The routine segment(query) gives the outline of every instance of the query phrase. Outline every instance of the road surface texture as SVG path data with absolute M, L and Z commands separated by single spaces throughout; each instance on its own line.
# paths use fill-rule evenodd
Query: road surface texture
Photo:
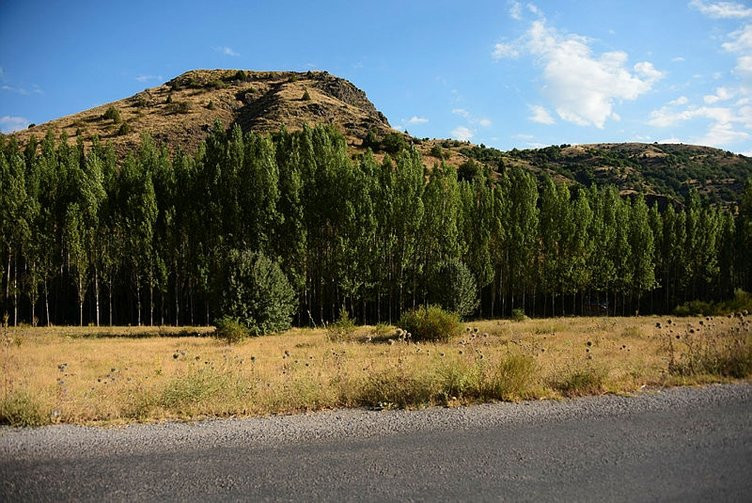
M 501 500 L 628 501 L 750 501 L 752 497 L 752 383 L 650 391 L 635 397 L 610 396 L 513 404 L 503 403 L 452 409 L 434 408 L 421 411 L 338 410 L 303 415 L 103 428 L 56 426 L 33 429 L 0 428 L 0 501 L 74 500 L 79 501 L 333 500 L 424 501 L 446 500 L 497 501 Z

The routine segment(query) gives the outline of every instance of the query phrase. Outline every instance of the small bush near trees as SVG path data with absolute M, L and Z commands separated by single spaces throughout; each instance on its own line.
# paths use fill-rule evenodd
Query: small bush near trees
M 431 155 L 440 159 L 445 159 L 445 154 L 443 150 L 440 145 L 436 144 L 431 148 L 430 153 Z
M 388 153 L 395 154 L 399 152 L 404 149 L 407 149 L 409 146 L 403 135 L 399 133 L 392 132 L 387 134 L 381 141 L 381 148 Z
M 111 120 L 115 123 L 121 122 L 121 116 L 119 110 L 113 106 L 110 106 L 105 112 L 102 117 L 107 120 Z
M 520 322 L 529 319 L 525 314 L 523 310 L 518 308 L 512 310 L 511 319 L 514 321 Z
M 362 146 L 365 148 L 369 148 L 374 151 L 380 150 L 380 145 L 381 143 L 379 138 L 373 130 L 369 130 L 366 135 L 366 136 L 363 140 Z
M 307 89 L 306 89 L 303 94 L 301 99 L 304 101 L 310 101 L 311 99 L 311 97 Z
M 346 307 L 341 307 L 339 314 L 339 319 L 335 322 L 332 323 L 327 326 L 327 336 L 330 341 L 337 342 L 351 339 L 355 329 L 355 323 L 350 317 Z
M 742 311 L 745 310 L 752 311 L 752 294 L 737 288 L 733 299 L 719 302 L 709 302 L 697 300 L 686 302 L 678 306 L 674 310 L 674 314 L 678 316 L 713 316 Z
M 471 159 L 460 165 L 457 172 L 459 180 L 464 181 L 471 181 L 481 176 L 482 174 L 482 168 L 481 164 Z
M 427 307 L 423 307 L 404 313 L 398 323 L 399 327 L 412 334 L 412 341 L 447 342 L 461 333 L 462 328 L 459 315 L 455 313 L 446 311 L 438 306 L 431 305 Z
M 220 310 L 222 316 L 234 319 L 249 329 L 251 335 L 261 335 L 272 332 L 279 332 L 290 328 L 293 314 L 296 307 L 295 293 L 288 280 L 278 264 L 263 254 L 246 250 L 231 250 L 228 254 L 222 286 L 219 290 Z
M 215 336 L 225 341 L 229 344 L 237 343 L 242 341 L 250 335 L 249 329 L 243 324 L 236 319 L 228 317 L 223 317 L 216 322 L 216 327 Z

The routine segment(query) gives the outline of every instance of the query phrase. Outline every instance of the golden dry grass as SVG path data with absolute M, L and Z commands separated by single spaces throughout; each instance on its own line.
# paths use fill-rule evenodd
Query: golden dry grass
M 665 318 L 644 317 L 636 318 L 569 318 L 516 321 L 481 321 L 468 324 L 462 337 L 447 344 L 419 344 L 394 341 L 384 336 L 384 328 L 360 327 L 345 341 L 331 341 L 324 330 L 294 329 L 280 335 L 252 338 L 232 346 L 207 335 L 211 328 L 1 328 L 2 340 L 0 358 L 0 421 L 13 424 L 81 423 L 106 424 L 167 419 L 194 419 L 204 417 L 260 415 L 354 406 L 417 407 L 435 404 L 456 405 L 497 399 L 512 400 L 549 398 L 604 393 L 631 393 L 645 386 L 663 386 L 728 380 L 718 376 L 669 374 L 668 339 L 688 332 L 688 324 L 698 327 L 700 318 L 686 318 L 667 326 Z M 704 330 L 722 332 L 728 329 L 736 320 L 705 321 Z

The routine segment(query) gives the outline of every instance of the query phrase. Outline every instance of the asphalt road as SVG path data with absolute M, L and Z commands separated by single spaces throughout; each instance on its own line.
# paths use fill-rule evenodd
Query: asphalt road
M 414 412 L 346 410 L 295 416 L 101 428 L 57 426 L 34 429 L 0 429 L 0 501 L 82 501 L 331 500 L 342 501 L 365 500 L 454 500 L 493 501 L 506 500 L 621 501 L 750 501 L 752 497 L 752 383 L 665 390 L 628 398 L 611 396 L 573 400 L 489 405 L 455 409 L 435 408 Z

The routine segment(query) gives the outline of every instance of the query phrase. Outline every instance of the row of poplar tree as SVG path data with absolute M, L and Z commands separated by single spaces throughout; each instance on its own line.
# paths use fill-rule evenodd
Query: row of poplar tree
M 752 186 L 748 185 L 739 208 L 708 207 L 693 192 L 682 205 L 648 206 L 642 196 L 622 198 L 614 187 L 570 187 L 516 168 L 497 172 L 461 170 L 445 165 L 426 167 L 417 151 L 408 149 L 382 159 L 368 153 L 352 160 L 343 137 L 331 128 L 319 127 L 262 136 L 216 125 L 196 153 L 171 152 L 144 136 L 141 146 L 120 159 L 111 147 L 95 141 L 91 148 L 49 135 L 22 148 L 11 138 L 0 139 L 0 234 L 2 238 L 2 303 L 5 323 L 78 324 L 204 324 L 221 317 L 218 279 L 230 253 L 241 249 L 263 255 L 278 264 L 297 297 L 296 324 L 322 324 L 337 318 L 342 306 L 361 322 L 395 321 L 404 310 L 426 303 L 439 303 L 466 316 L 496 317 L 521 309 L 529 315 L 664 312 L 690 299 L 720 300 L 752 284 Z

